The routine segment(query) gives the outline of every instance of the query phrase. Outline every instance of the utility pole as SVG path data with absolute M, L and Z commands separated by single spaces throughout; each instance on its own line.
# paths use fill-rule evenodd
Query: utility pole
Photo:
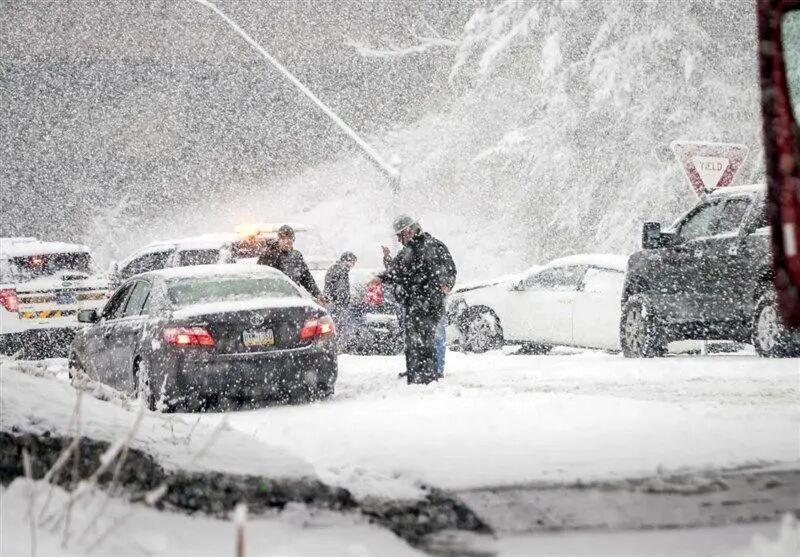
M 295 77 L 292 73 L 270 54 L 247 33 L 217 7 L 208 0 L 193 0 L 212 10 L 240 35 L 250 45 L 257 51 L 320 109 L 363 150 L 368 157 L 388 179 L 394 194 L 399 193 L 400 173 L 398 168 L 384 160 L 378 151 L 357 133 L 307 87 Z

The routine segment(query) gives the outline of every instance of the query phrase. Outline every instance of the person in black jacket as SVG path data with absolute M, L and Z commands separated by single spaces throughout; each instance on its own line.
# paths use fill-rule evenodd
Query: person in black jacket
M 388 269 L 374 280 L 394 286 L 397 300 L 403 309 L 405 319 L 406 357 L 406 377 L 408 383 L 430 383 L 438 378 L 434 345 L 437 326 L 444 315 L 446 297 L 455 284 L 457 269 L 448 249 L 443 243 L 421 229 L 420 225 L 410 217 L 403 215 L 394 220 L 393 229 L 404 248 L 388 264 Z
M 357 257 L 350 251 L 343 253 L 335 264 L 325 273 L 324 296 L 333 319 L 336 325 L 341 347 L 346 347 L 352 335 L 353 330 L 353 317 L 350 305 L 350 270 L 356 265 Z
M 303 256 L 299 251 L 294 249 L 295 232 L 288 224 L 279 228 L 277 239 L 267 243 L 267 247 L 258 259 L 258 264 L 270 266 L 279 270 L 285 274 L 297 284 L 305 289 L 320 303 L 324 303 L 324 298 L 308 268 Z

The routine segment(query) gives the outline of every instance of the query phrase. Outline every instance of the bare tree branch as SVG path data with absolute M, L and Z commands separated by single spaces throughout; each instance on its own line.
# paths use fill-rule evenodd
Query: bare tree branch
M 404 46 L 397 46 L 391 43 L 382 47 L 376 47 L 350 39 L 345 44 L 355 49 L 359 55 L 368 58 L 399 58 L 415 54 L 419 54 L 427 52 L 436 48 L 454 48 L 458 46 L 458 42 L 454 40 L 438 37 L 422 37 L 413 35 L 417 43 Z
M 413 40 L 412 44 L 398 45 L 390 38 L 384 38 L 379 44 L 375 46 L 352 39 L 347 40 L 345 44 L 355 49 L 359 55 L 369 58 L 397 58 L 424 53 L 437 48 L 455 48 L 460 44 L 457 40 L 444 37 L 423 17 L 422 21 L 424 28 L 424 33 L 419 33 L 413 26 L 407 30 Z

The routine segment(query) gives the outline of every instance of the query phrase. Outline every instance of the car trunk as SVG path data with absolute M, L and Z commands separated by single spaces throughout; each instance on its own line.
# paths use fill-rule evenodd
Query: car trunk
M 51 276 L 47 276 L 21 283 L 15 285 L 19 306 L 18 312 L 21 319 L 27 319 L 42 321 L 74 316 L 80 309 L 100 309 L 105 304 L 107 287 L 104 281 L 96 277 L 88 276 L 84 273 L 72 271 L 60 271 Z
M 181 325 L 204 325 L 216 342 L 215 352 L 220 354 L 259 353 L 299 348 L 310 344 L 312 340 L 300 340 L 300 333 L 307 320 L 316 318 L 320 313 L 307 306 L 267 308 L 219 313 L 199 313 L 181 321 Z

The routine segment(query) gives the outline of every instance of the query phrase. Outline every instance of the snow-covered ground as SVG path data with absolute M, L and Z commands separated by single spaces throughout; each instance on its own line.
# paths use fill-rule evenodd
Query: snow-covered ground
M 280 406 L 228 414 L 223 428 L 223 414 L 146 414 L 132 445 L 150 453 L 165 466 L 269 475 L 317 477 L 330 484 L 349 488 L 356 497 L 375 496 L 405 498 L 422 496 L 426 485 L 461 490 L 534 483 L 649 476 L 667 471 L 720 469 L 752 465 L 775 465 L 782 469 L 800 469 L 800 363 L 796 360 L 765 360 L 748 353 L 713 356 L 679 356 L 649 360 L 632 360 L 600 352 L 558 349 L 548 356 L 516 355 L 507 350 L 478 355 L 449 353 L 446 379 L 430 386 L 407 385 L 396 374 L 404 369 L 402 357 L 342 356 L 334 400 L 302 406 Z M 653 549 L 649 554 L 792 555 L 783 549 L 798 541 L 797 525 L 784 526 L 779 539 L 777 522 L 719 528 L 651 533 L 514 534 L 467 544 L 500 555 L 565 554 L 643 554 L 641 548 Z M 294 509 L 290 513 L 256 518 L 248 525 L 249 555 L 414 554 L 404 542 L 352 516 Z M 76 392 L 66 378 L 64 360 L 51 360 L 38 364 L 3 360 L 0 376 L 0 429 L 31 431 L 52 430 L 69 436 Z M 232 523 L 216 519 L 186 517 L 116 501 L 108 518 L 134 510 L 120 537 L 105 548 L 112 553 L 168 555 L 214 555 L 232 551 Z M 82 400 L 83 432 L 111 442 L 124 434 L 136 419 L 137 403 L 95 384 Z M 24 554 L 27 542 L 25 512 L 27 484 L 19 480 L 2 491 L 3 523 L 2 555 Z M 60 533 L 40 532 L 40 555 L 82 555 L 87 547 L 71 545 L 73 553 L 60 551 Z M 753 535 L 762 534 L 773 540 L 774 550 L 753 546 Z
M 139 504 L 131 504 L 115 497 L 107 504 L 105 494 L 93 493 L 72 514 L 72 538 L 66 548 L 62 547 L 63 533 L 56 523 L 48 523 L 36 529 L 37 557 L 67 557 L 89 555 L 126 557 L 130 556 L 211 557 L 235 555 L 236 526 L 234 522 L 204 517 L 157 511 Z M 316 557 L 328 555 L 361 557 L 369 555 L 396 557 L 422 555 L 388 531 L 370 524 L 358 516 L 319 511 L 311 512 L 299 504 L 272 516 L 252 518 L 245 526 L 245 554 L 250 557 L 267 556 L 301 556 Z M 11 557 L 30 555 L 30 533 L 27 510 L 33 493 L 37 517 L 48 497 L 49 485 L 39 481 L 32 484 L 24 479 L 18 479 L 0 492 L 3 511 L 0 517 L 0 555 Z M 61 488 L 55 488 L 48 507 L 53 510 L 65 507 L 69 497 Z M 96 520 L 96 510 L 104 508 L 102 515 Z
M 518 484 L 537 481 L 565 481 L 652 475 L 656 470 L 706 467 L 723 468 L 770 462 L 788 462 L 800 467 L 800 364 L 798 360 L 766 360 L 747 353 L 724 356 L 681 356 L 649 360 L 630 360 L 604 353 L 561 350 L 546 356 L 525 356 L 494 352 L 482 355 L 448 354 L 446 379 L 432 386 L 408 386 L 396 374 L 404 369 L 402 357 L 341 357 L 336 399 L 327 403 L 301 407 L 280 407 L 237 413 L 228 419 L 231 427 L 272 445 L 291 450 L 315 466 L 317 474 L 327 482 L 349 488 L 358 495 L 377 494 L 412 496 L 425 484 L 454 489 Z M 202 419 L 212 424 L 221 418 L 212 414 Z

